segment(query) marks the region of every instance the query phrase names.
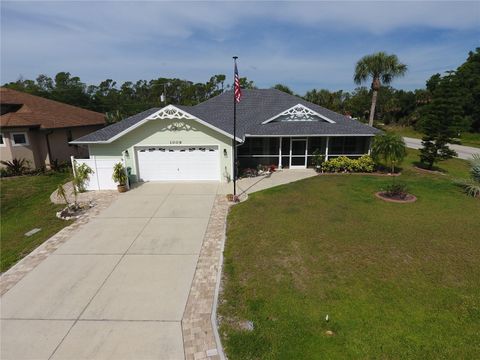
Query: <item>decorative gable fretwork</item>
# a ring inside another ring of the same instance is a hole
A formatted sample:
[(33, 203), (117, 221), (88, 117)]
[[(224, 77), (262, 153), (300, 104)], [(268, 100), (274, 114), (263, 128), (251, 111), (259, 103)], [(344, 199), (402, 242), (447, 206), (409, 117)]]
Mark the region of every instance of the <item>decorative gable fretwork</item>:
[(275, 121), (275, 122), (294, 121), (326, 121), (330, 123), (334, 123), (334, 121), (316, 112), (301, 104), (298, 104), (263, 122), (263, 124)]
[(191, 115), (172, 105), (169, 105), (154, 113), (147, 118), (150, 119), (179, 119), (192, 120), (196, 120), (196, 118)]

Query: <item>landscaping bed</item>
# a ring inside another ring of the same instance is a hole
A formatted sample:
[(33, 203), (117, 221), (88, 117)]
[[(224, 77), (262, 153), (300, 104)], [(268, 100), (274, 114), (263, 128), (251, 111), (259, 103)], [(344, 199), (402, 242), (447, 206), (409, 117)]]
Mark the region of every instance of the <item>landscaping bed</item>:
[[(480, 245), (477, 239), (480, 232), (480, 201), (467, 196), (451, 182), (451, 177), (468, 177), (468, 164), (456, 158), (440, 164), (448, 176), (416, 172), (412, 167), (419, 153), (410, 149), (399, 178), (419, 200), (406, 206), (377, 200), (372, 194), (392, 183), (390, 178), (371, 176), (319, 176), (252, 194), (249, 200), (233, 207), (229, 215), (222, 290), (219, 304), (220, 332), (228, 359), (303, 359), (410, 358), (415, 359), (476, 358), (480, 350), (478, 335), (480, 331)], [(252, 324), (247, 329), (241, 324)]]

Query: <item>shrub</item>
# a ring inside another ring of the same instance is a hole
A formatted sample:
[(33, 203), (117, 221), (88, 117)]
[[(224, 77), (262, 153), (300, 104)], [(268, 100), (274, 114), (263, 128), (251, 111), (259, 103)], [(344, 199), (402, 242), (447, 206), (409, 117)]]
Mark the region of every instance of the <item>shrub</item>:
[(19, 159), (15, 158), (11, 161), (0, 161), (0, 163), (6, 167), (6, 174), (9, 176), (16, 176), (23, 175), (29, 171), (30, 170), (29, 166), (29, 162), (24, 158)]
[(364, 155), (357, 160), (361, 169), (362, 172), (373, 172), (375, 169), (375, 163), (371, 156), (367, 155)]
[(322, 163), (321, 167), (322, 171), (329, 172), (373, 172), (375, 168), (374, 162), (370, 156), (365, 155), (357, 159), (351, 159), (345, 156), (343, 156), (326, 161)]
[(386, 196), (393, 198), (397, 198), (404, 199), (407, 197), (408, 193), (408, 189), (405, 183), (393, 183), (389, 185), (388, 185), (385, 190), (384, 192)]

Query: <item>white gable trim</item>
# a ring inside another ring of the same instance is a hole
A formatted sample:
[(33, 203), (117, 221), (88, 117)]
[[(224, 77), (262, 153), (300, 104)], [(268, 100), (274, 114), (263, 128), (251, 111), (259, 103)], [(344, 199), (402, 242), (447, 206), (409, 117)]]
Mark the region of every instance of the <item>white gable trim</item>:
[[(323, 115), (322, 115), (299, 103), (299, 104), (295, 105), (279, 114), (278, 114), (271, 118), (263, 122), (262, 123), (262, 124), (266, 124), (273, 121), (278, 118), (282, 116), (291, 116), (297, 114), (301, 114), (309, 116), (316, 116), (330, 123), (335, 123), (335, 121), (334, 121)], [(293, 121), (314, 121), (312, 120), (290, 120)]]
[[(233, 136), (227, 132), (214, 126), (183, 110), (173, 105), (167, 105), (167, 106), (157, 111), (140, 121), (126, 129), (109, 139), (104, 141), (96, 141), (82, 142), (76, 141), (70, 142), (71, 144), (92, 143), (110, 143), (144, 124), (149, 121), (156, 120), (163, 120), (167, 119), (170, 120), (174, 119), (187, 120), (193, 120), (198, 122), (228, 137), (229, 138), (233, 139)], [(242, 143), (242, 140), (237, 137), (236, 140)]]

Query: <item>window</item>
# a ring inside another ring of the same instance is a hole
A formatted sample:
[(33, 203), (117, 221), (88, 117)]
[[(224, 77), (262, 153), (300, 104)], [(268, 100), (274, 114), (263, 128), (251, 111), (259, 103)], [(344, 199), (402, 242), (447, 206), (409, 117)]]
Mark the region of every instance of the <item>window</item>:
[(5, 145), (3, 134), (0, 134), (0, 147), (6, 146)]
[(29, 145), (27, 135), (27, 133), (23, 132), (21, 133), (12, 133), (11, 136), (13, 146), (22, 146)]
[(361, 154), (366, 152), (368, 138), (364, 137), (330, 137), (329, 152), (332, 155), (342, 155), (357, 154)]

